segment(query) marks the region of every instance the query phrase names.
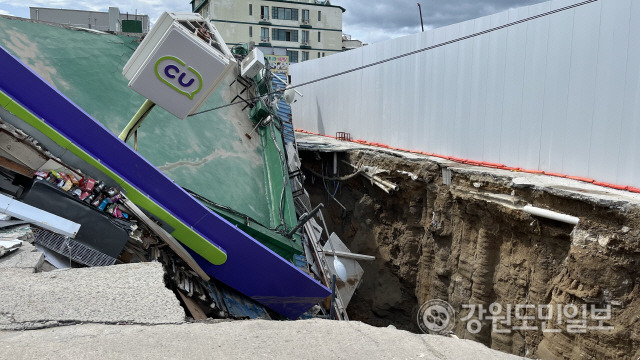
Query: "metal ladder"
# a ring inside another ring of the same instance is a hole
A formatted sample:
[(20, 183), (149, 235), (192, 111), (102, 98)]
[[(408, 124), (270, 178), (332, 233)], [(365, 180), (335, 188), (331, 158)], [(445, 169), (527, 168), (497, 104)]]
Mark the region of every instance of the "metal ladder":
[[(326, 258), (325, 253), (320, 243), (320, 238), (316, 234), (317, 229), (315, 229), (314, 224), (319, 227), (315, 219), (311, 219), (303, 227), (307, 236), (309, 246), (313, 253), (316, 264), (319, 268), (319, 274), (325, 284), (330, 288), (332, 284), (332, 279), (331, 277), (332, 273)], [(336, 289), (335, 296), (335, 300), (333, 305), (337, 319), (340, 320), (349, 320), (344, 304), (339, 292)], [(326, 233), (326, 225), (321, 211), (318, 215), (324, 226), (325, 231)], [(305, 193), (308, 200), (308, 194)], [(323, 231), (321, 227), (319, 231)], [(326, 237), (330, 237), (328, 233)]]
[[(309, 264), (317, 266), (318, 275), (326, 286), (332, 288), (332, 274), (320, 241), (323, 229), (326, 233), (327, 241), (329, 241), (330, 234), (328, 233), (327, 226), (321, 211), (316, 215), (321, 220), (323, 227), (320, 227), (316, 221), (315, 216), (308, 220), (302, 227), (304, 231), (306, 243), (305, 250), (311, 250), (311, 260), (315, 260)], [(298, 216), (311, 212), (312, 208), (309, 195), (302, 185), (303, 180), (302, 176), (295, 176), (290, 177), (292, 192), (297, 195), (294, 198), (295, 207)], [(339, 291), (335, 291), (335, 298), (332, 304), (337, 320), (349, 320), (343, 301), (340, 295)], [(287, 153), (289, 174), (301, 174), (299, 165), (300, 161), (294, 141), (294, 147), (296, 150), (292, 153)]]

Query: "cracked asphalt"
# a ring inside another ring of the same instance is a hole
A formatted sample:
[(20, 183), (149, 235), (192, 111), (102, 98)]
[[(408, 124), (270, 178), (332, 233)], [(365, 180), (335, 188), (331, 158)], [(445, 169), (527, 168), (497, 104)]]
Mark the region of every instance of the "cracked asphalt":
[(345, 322), (316, 319), (312, 320), (284, 321), (249, 320), (212, 323), (186, 323), (174, 325), (112, 325), (86, 324), (17, 332), (0, 331), (0, 352), (3, 358), (14, 359), (179, 359), (236, 359), (240, 358), (255, 359), (331, 359), (368, 360), (381, 358), (388, 359), (434, 359), (445, 360), (520, 359), (522, 358), (492, 350), (479, 343), (433, 335), (420, 335), (390, 328), (378, 328), (354, 321)]

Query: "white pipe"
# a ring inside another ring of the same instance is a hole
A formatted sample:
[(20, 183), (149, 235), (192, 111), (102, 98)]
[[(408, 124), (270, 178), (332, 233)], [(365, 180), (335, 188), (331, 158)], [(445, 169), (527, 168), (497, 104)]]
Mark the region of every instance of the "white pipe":
[(325, 255), (329, 255), (334, 256), (356, 260), (373, 261), (374, 261), (376, 257), (367, 255), (350, 253), (339, 251), (325, 251)]
[[(275, 78), (279, 81), (286, 86), (290, 85), (290, 84), (286, 82), (281, 79), (276, 75), (273, 77)], [(299, 91), (294, 88), (293, 90), (301, 97), (303, 97), (303, 94), (299, 92)]]
[(538, 216), (570, 224), (577, 225), (579, 221), (579, 218), (571, 215), (564, 214), (530, 205), (523, 206), (523, 211), (532, 215)]

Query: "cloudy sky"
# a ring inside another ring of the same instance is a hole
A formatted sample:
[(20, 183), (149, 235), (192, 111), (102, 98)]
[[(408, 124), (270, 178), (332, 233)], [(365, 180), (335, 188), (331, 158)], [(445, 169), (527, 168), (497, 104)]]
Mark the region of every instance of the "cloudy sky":
[[(420, 31), (420, 20), (416, 0), (333, 0), (332, 4), (341, 6), (347, 9), (343, 18), (343, 31), (348, 34), (367, 43), (372, 43), (414, 33)], [(29, 18), (29, 6), (58, 8), (87, 9), (95, 11), (107, 11), (108, 6), (118, 6), (122, 12), (138, 13), (150, 15), (152, 21), (156, 19), (162, 11), (190, 11), (190, 0), (35, 0), (0, 0), (0, 14), (10, 15)], [(516, 7), (537, 3), (544, 0), (419, 0), (422, 6), (422, 13), (426, 29), (442, 26), (495, 13)]]

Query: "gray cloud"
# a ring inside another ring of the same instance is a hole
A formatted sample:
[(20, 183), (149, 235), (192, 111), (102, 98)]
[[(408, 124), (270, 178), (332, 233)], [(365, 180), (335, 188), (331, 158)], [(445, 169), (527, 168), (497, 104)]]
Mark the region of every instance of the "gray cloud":
[[(420, 21), (416, 1), (420, 1), (422, 6), (425, 28), (439, 27), (499, 12), (512, 8), (538, 3), (545, 0), (333, 0), (331, 4), (343, 6), (347, 10), (343, 15), (343, 31), (364, 42), (373, 43), (415, 33), (420, 31)], [(153, 22), (164, 11), (190, 11), (189, 0), (109, 0), (0, 0), (0, 12), (8, 13), (12, 12), (18, 16), (28, 17), (28, 6), (38, 6), (77, 9), (90, 9), (96, 11), (107, 11), (108, 6), (118, 6), (122, 12), (128, 11), (148, 14)]]
[[(372, 43), (410, 34), (420, 32), (420, 20), (416, 0), (381, 0), (377, 1), (361, 0), (336, 0), (331, 4), (343, 6), (347, 11), (343, 15), (343, 31), (364, 42)], [(545, 0), (421, 0), (423, 20), (425, 25), (425, 29), (439, 27), (500, 12), (509, 9), (538, 3)]]

